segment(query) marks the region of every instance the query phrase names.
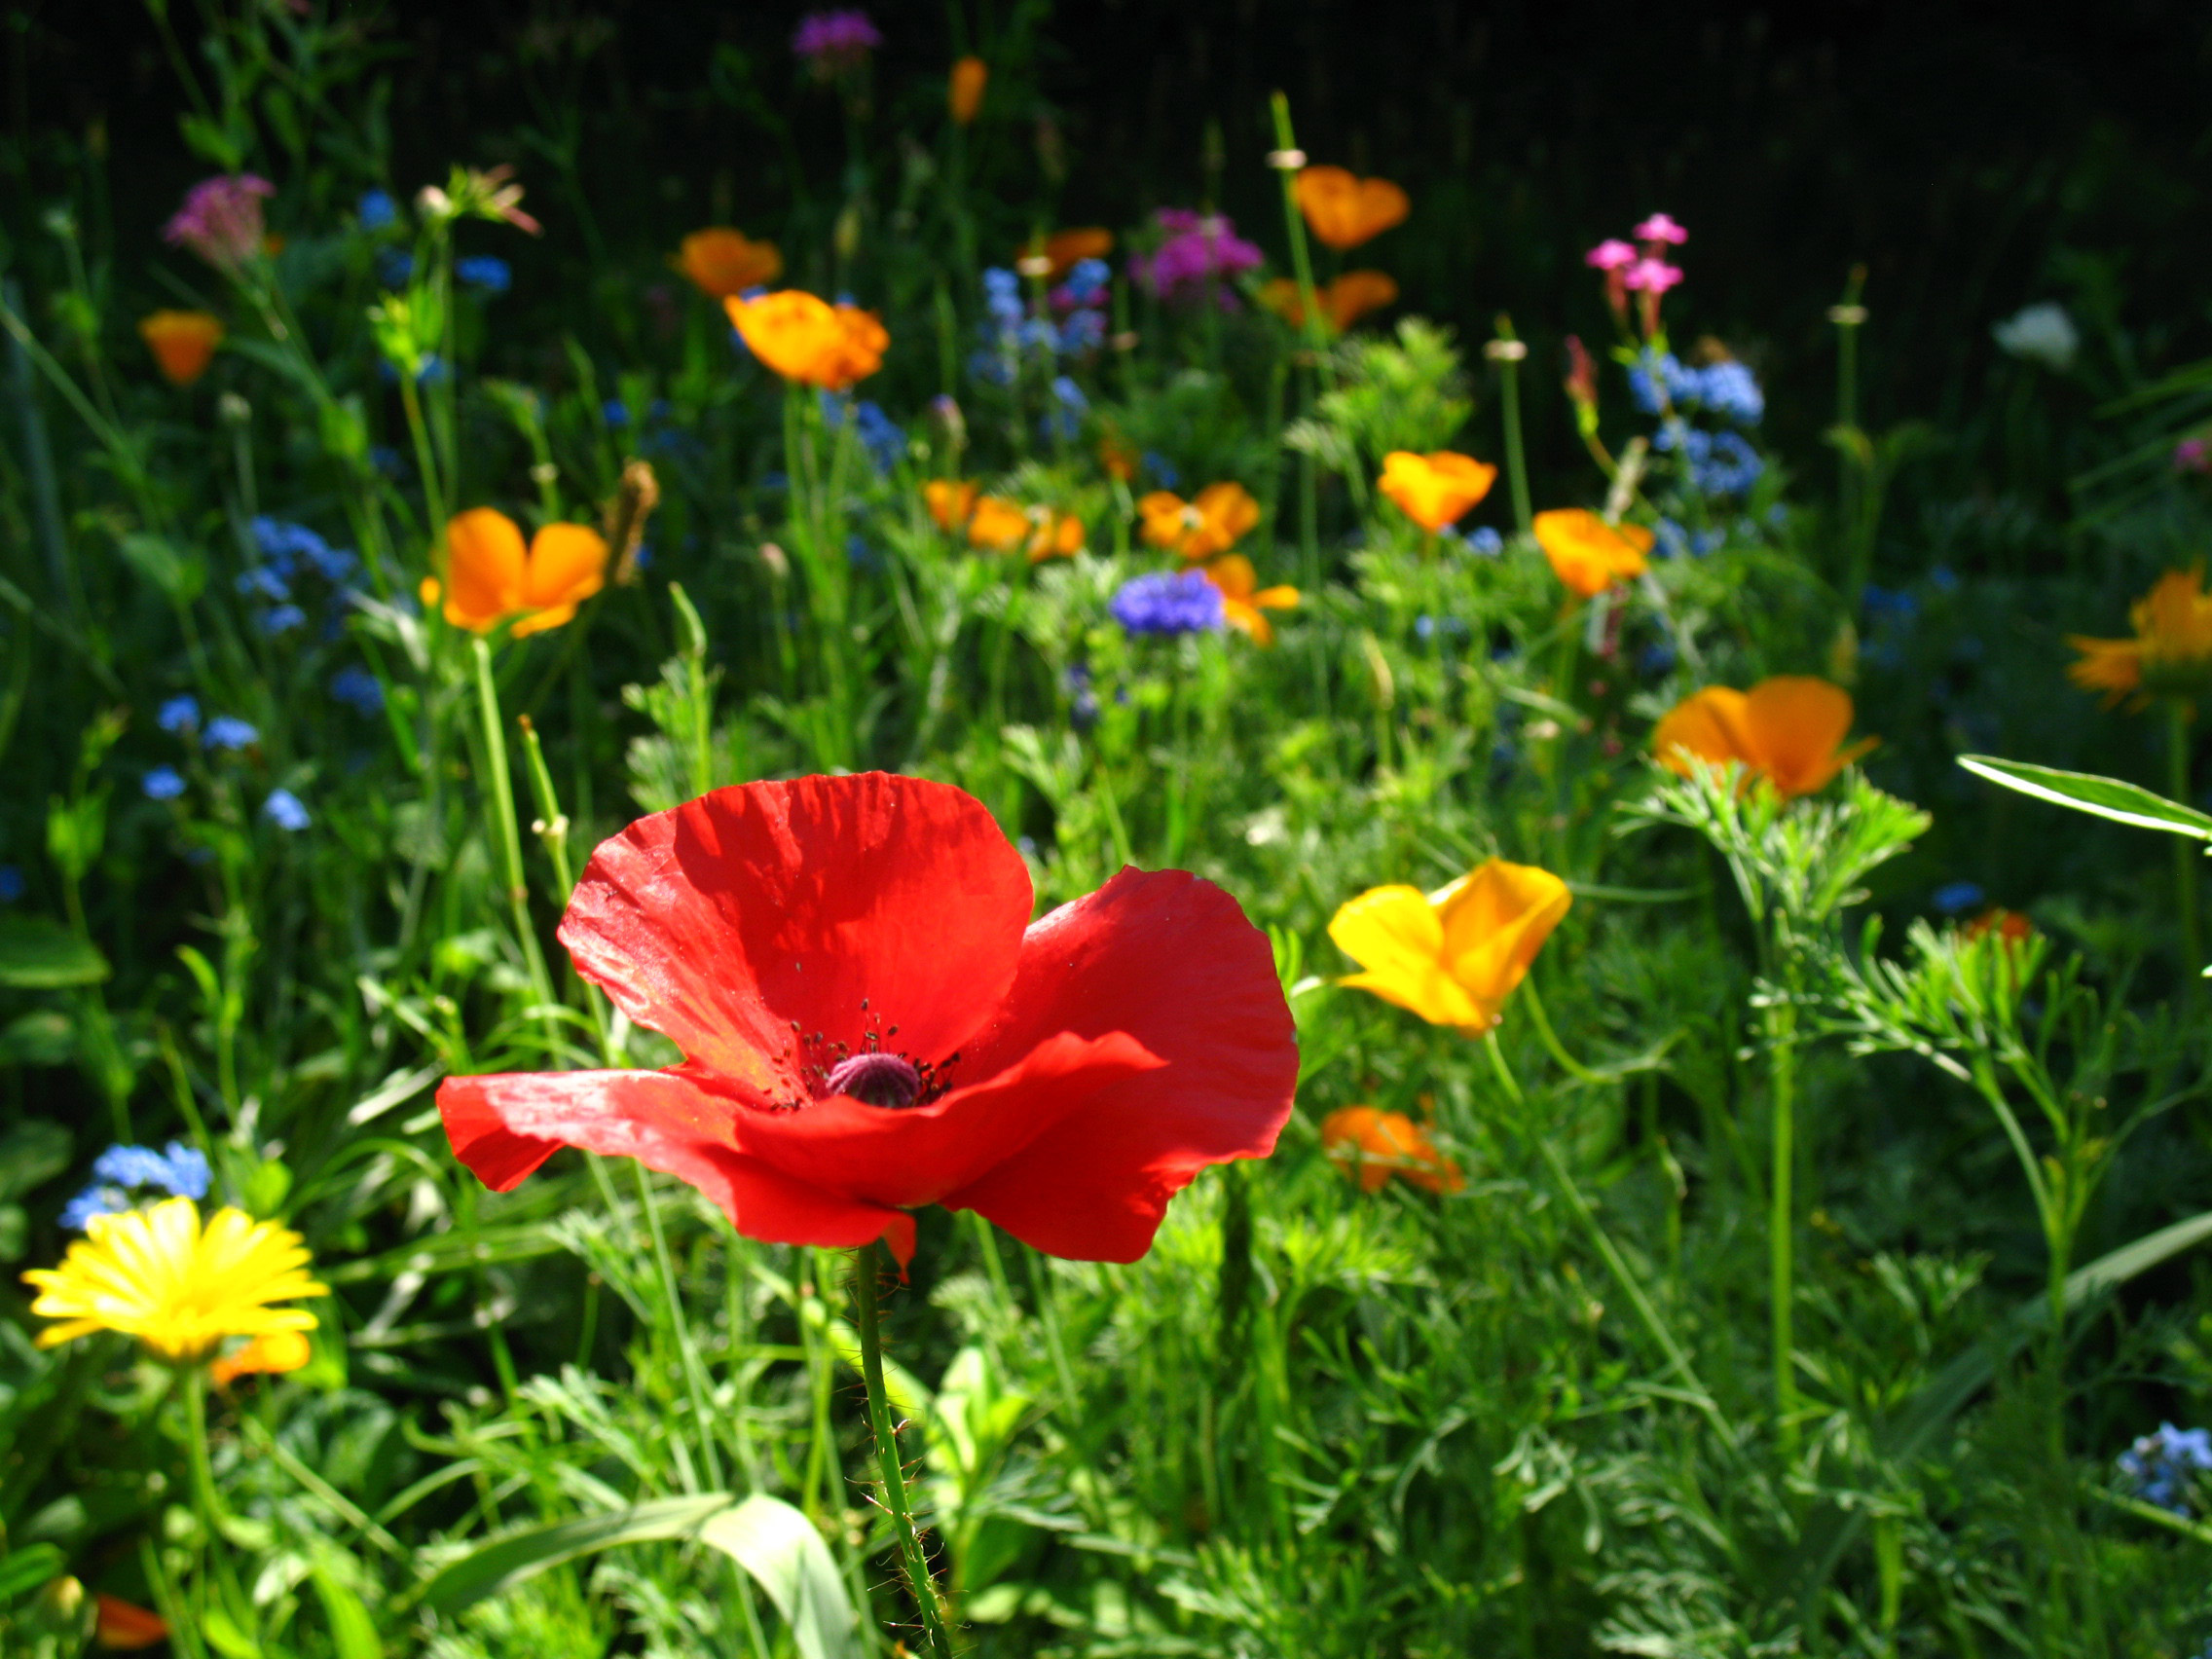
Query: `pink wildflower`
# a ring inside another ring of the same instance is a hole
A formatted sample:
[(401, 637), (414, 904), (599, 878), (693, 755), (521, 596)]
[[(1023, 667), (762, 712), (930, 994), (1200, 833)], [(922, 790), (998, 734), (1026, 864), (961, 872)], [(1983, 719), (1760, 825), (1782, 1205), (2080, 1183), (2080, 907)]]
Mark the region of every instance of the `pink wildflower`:
[(1646, 258), (1638, 262), (1627, 271), (1624, 277), (1625, 286), (1633, 291), (1662, 294), (1681, 281), (1684, 276), (1682, 270), (1658, 259)]
[[(1149, 260), (1142, 255), (1131, 261), (1130, 276), (1163, 299), (1195, 298), (1224, 278), (1233, 278), (1261, 265), (1264, 256), (1258, 247), (1236, 236), (1232, 222), (1224, 215), (1203, 215), (1189, 209), (1159, 209), (1155, 221), (1171, 235)], [(1233, 302), (1225, 291), (1218, 296), (1224, 307)]]
[(1608, 273), (1625, 269), (1637, 262), (1638, 254), (1635, 246), (1618, 239), (1607, 239), (1589, 251), (1584, 258), (1587, 266)]
[(1654, 253), (1658, 244), (1679, 245), (1689, 240), (1687, 231), (1663, 211), (1653, 214), (1634, 228), (1632, 233), (1637, 240), (1651, 245)]
[(170, 244), (187, 247), (212, 266), (227, 272), (237, 270), (262, 252), (267, 235), (261, 200), (275, 194), (274, 186), (263, 178), (251, 174), (215, 176), (193, 186), (180, 208), (165, 227), (162, 235)]
[(2172, 462), (2177, 470), (2204, 473), (2212, 472), (2212, 447), (2203, 436), (2193, 436), (2180, 441), (2173, 450)]
[(882, 44), (882, 37), (865, 12), (857, 9), (838, 9), (808, 14), (801, 18), (792, 40), (793, 51), (818, 78), (828, 79), (864, 63), (869, 53)]

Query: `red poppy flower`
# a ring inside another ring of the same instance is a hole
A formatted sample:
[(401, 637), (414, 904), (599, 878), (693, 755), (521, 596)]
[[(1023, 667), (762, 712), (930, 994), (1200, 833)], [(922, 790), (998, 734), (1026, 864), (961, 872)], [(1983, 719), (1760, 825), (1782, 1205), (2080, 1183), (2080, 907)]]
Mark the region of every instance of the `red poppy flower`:
[(1030, 924), (1033, 895), (1025, 865), (979, 802), (948, 785), (874, 773), (732, 787), (638, 822), (597, 849), (558, 934), (579, 970), (634, 1020), (673, 1039), (687, 1057), (674, 1069), (449, 1078), (437, 1098), (455, 1153), (494, 1190), (511, 1190), (564, 1144), (633, 1158), (698, 1187), (751, 1238), (849, 1247), (883, 1237), (903, 1265), (914, 1250), (913, 1207), (972, 1208), (1041, 1250), (1071, 1259), (1131, 1261), (1148, 1250), (1168, 1199), (1208, 1163), (1270, 1154), (1292, 1103), (1298, 1049), (1268, 943), (1226, 892), (1186, 872), (1124, 869), (1099, 890)]

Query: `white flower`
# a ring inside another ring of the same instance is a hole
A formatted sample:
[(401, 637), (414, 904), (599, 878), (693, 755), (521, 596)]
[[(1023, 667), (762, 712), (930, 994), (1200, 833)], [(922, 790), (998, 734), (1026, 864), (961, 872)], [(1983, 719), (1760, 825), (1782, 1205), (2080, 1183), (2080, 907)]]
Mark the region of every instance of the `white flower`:
[(2025, 307), (2010, 317), (1993, 325), (1992, 334), (2000, 348), (2011, 355), (2062, 373), (2072, 365), (2080, 345), (2079, 331), (2065, 309), (2054, 302), (2041, 302)]

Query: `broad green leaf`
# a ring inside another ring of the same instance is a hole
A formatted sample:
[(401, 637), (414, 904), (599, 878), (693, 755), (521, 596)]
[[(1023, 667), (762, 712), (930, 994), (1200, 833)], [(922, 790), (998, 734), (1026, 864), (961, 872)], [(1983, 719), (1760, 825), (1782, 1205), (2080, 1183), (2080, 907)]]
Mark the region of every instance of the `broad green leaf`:
[(1980, 756), (1963, 756), (1957, 763), (1975, 775), (2043, 800), (2129, 825), (2212, 840), (2212, 816), (2123, 781)]
[(241, 1630), (223, 1608), (209, 1605), (202, 1616), (200, 1632), (209, 1645), (228, 1659), (265, 1659), (261, 1645)]
[(140, 575), (177, 603), (190, 604), (204, 588), (207, 575), (205, 560), (196, 552), (182, 551), (161, 536), (135, 532), (121, 537), (120, 549), (127, 563)]
[(48, 917), (26, 916), (0, 917), (0, 985), (22, 989), (55, 989), (97, 983), (109, 977), (110, 967), (95, 946)]
[(52, 1543), (36, 1543), (0, 1557), (0, 1605), (4, 1605), (37, 1590), (61, 1572), (65, 1564), (62, 1552)]
[(60, 1124), (36, 1119), (25, 1121), (0, 1138), (0, 1200), (13, 1199), (30, 1192), (69, 1168), (74, 1144), (71, 1132)]
[(730, 1508), (733, 1500), (724, 1493), (651, 1501), (627, 1508), (528, 1528), (499, 1536), (441, 1569), (422, 1591), (422, 1602), (440, 1612), (452, 1613), (502, 1592), (543, 1570), (586, 1554), (625, 1544), (689, 1539), (708, 1519)]
[(336, 1659), (385, 1659), (385, 1650), (369, 1611), (357, 1593), (340, 1579), (327, 1563), (317, 1560), (311, 1567), (311, 1578), (328, 1621)]
[(792, 1630), (802, 1659), (861, 1659), (863, 1651), (856, 1634), (858, 1620), (833, 1557), (814, 1525), (791, 1503), (756, 1493), (700, 1527), (698, 1538), (728, 1555), (761, 1586)]

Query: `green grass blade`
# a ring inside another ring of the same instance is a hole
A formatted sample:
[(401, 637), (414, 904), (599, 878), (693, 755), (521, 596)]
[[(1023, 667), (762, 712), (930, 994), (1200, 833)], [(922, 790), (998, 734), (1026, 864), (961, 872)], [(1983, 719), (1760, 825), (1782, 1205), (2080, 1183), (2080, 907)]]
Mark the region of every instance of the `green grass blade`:
[(1974, 775), (2040, 799), (2133, 826), (2212, 840), (2212, 817), (2125, 781), (1980, 756), (1962, 756), (1957, 762)]

